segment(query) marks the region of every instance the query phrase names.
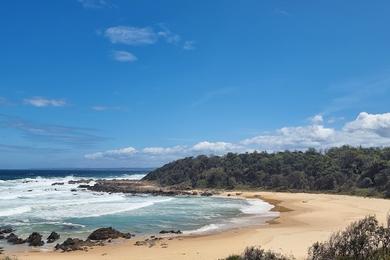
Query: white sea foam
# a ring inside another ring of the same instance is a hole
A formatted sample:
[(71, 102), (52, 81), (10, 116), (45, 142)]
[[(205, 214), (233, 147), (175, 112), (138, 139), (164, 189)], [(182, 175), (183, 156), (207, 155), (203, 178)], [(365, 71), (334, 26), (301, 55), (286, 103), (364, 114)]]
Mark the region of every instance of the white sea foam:
[[(34, 231), (48, 225), (50, 230), (43, 230), (48, 232), (52, 230), (52, 225), (58, 226), (59, 230), (67, 226), (73, 226), (78, 228), (71, 232), (83, 232), (91, 230), (91, 227), (100, 227), (101, 222), (105, 224), (107, 220), (112, 221), (112, 215), (116, 215), (114, 219), (120, 219), (119, 223), (142, 223), (138, 232), (143, 232), (144, 228), (157, 229), (162, 222), (165, 227), (177, 226), (184, 231), (190, 223), (201, 227), (195, 230), (183, 232), (189, 234), (208, 233), (241, 225), (246, 223), (240, 221), (236, 222), (229, 218), (239, 217), (233, 215), (240, 210), (244, 214), (250, 216), (269, 216), (272, 205), (258, 200), (247, 200), (219, 198), (180, 198), (147, 196), (149, 195), (138, 196), (116, 193), (112, 194), (88, 191), (78, 189), (72, 192), (70, 190), (76, 188), (80, 185), (67, 183), (71, 180), (90, 179), (71, 176), (66, 177), (44, 178), (40, 177), (15, 180), (7, 180), (0, 182), (0, 223), (6, 223), (26, 229), (30, 228)], [(143, 174), (137, 175), (123, 175), (115, 178), (119, 179), (141, 179)], [(63, 183), (63, 185), (51, 185), (57, 182)], [(225, 200), (222, 204), (219, 199)], [(100, 178), (92, 178), (96, 181)], [(94, 218), (89, 220), (84, 218)], [(90, 185), (94, 184), (93, 180)]]
[(246, 214), (263, 214), (270, 211), (274, 206), (264, 201), (257, 199), (249, 199), (245, 200), (249, 203), (249, 205), (243, 206), (241, 209), (242, 212)]
[(20, 207), (0, 210), (0, 216), (5, 217), (5, 216), (9, 216), (18, 215), (23, 213), (28, 212), (31, 210), (31, 207), (27, 206), (22, 206)]
[(195, 230), (186, 231), (182, 232), (187, 235), (195, 234), (199, 234), (210, 233), (222, 228), (226, 226), (225, 224), (210, 224), (203, 226)]
[(114, 176), (116, 177), (104, 178), (109, 180), (116, 179), (120, 179), (137, 180), (141, 180), (144, 176), (145, 178), (146, 174), (123, 174), (125, 175)]

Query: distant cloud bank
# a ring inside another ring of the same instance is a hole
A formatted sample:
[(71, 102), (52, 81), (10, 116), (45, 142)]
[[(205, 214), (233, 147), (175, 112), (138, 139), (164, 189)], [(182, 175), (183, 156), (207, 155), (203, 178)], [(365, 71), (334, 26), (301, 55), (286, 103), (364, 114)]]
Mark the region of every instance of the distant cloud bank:
[(220, 141), (216, 142), (206, 141), (199, 142), (191, 146), (182, 145), (170, 147), (146, 147), (141, 149), (137, 149), (133, 147), (128, 147), (89, 154), (85, 154), (85, 158), (94, 160), (99, 159), (124, 160), (134, 159), (137, 160), (151, 160), (163, 163), (186, 156), (195, 156), (201, 154), (208, 154), (221, 155), (231, 152), (240, 152), (267, 151), (271, 152), (287, 150), (304, 150), (309, 148), (324, 149), (336, 146), (346, 145), (370, 147), (382, 146), (386, 146), (390, 145), (390, 113), (376, 114), (370, 114), (366, 112), (361, 112), (354, 120), (347, 122), (339, 129), (328, 127), (324, 125), (325, 120), (322, 115), (316, 115), (311, 118), (310, 124), (301, 126), (289, 126), (278, 129), (272, 132), (259, 135), (234, 143)]
[(50, 106), (57, 107), (61, 107), (66, 105), (66, 101), (62, 99), (50, 99), (42, 97), (34, 97), (30, 98), (24, 99), (24, 102), (25, 104), (37, 107), (46, 107)]

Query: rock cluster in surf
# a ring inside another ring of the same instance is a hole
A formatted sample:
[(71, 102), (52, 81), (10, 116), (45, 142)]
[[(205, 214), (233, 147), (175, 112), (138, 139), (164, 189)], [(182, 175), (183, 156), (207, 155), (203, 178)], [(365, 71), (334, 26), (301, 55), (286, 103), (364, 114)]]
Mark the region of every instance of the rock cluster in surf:
[[(123, 233), (111, 227), (105, 228), (100, 228), (94, 231), (90, 234), (86, 240), (84, 240), (77, 238), (68, 238), (63, 242), (57, 244), (54, 248), (57, 250), (61, 250), (65, 252), (79, 250), (88, 250), (89, 247), (98, 246), (103, 246), (105, 241), (111, 242), (111, 239), (116, 239), (120, 238), (129, 239), (135, 236), (129, 233)], [(24, 239), (12, 232), (16, 231), (10, 227), (0, 227), (0, 239), (4, 239), (10, 244), (14, 245), (25, 244), (35, 247), (43, 246), (46, 243), (43, 241), (43, 237), (39, 232), (34, 232), (25, 239)], [(47, 243), (52, 243), (61, 238), (57, 232), (52, 232), (46, 239)], [(4, 251), (0, 248), (0, 253)]]
[(123, 233), (119, 231), (112, 228), (113, 227), (110, 227), (106, 228), (100, 228), (91, 233), (88, 237), (88, 239), (93, 240), (99, 240), (97, 241), (104, 240), (121, 238), (130, 239), (133, 235), (129, 233)]

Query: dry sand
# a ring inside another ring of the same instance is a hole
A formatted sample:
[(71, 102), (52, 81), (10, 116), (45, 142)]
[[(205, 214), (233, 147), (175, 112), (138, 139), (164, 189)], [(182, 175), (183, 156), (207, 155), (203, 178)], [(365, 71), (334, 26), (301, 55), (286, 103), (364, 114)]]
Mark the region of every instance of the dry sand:
[(264, 192), (243, 192), (240, 196), (248, 198), (259, 197), (275, 205), (275, 209), (281, 212), (280, 217), (263, 226), (256, 226), (239, 229), (216, 234), (193, 237), (182, 237), (171, 240), (165, 239), (151, 247), (133, 245), (137, 238), (120, 243), (112, 244), (102, 247), (97, 247), (86, 252), (80, 251), (68, 253), (50, 252), (26, 252), (14, 254), (20, 260), (51, 260), (55, 259), (84, 260), (106, 259), (113, 260), (148, 259), (153, 260), (160, 259), (164, 260), (185, 259), (219, 259), (234, 253), (241, 253), (246, 246), (257, 245), (289, 255), (293, 255), (298, 259), (304, 259), (308, 248), (313, 242), (327, 239), (332, 232), (343, 228), (353, 221), (368, 215), (376, 215), (381, 222), (385, 221), (387, 213), (390, 209), (390, 200), (337, 195), (296, 193)]

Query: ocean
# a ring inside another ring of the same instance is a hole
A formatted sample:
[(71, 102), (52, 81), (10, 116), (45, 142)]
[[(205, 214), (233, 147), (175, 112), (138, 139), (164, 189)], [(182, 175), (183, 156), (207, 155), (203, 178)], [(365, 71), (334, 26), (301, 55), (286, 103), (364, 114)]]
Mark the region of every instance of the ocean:
[[(0, 170), (0, 226), (12, 226), (21, 237), (26, 237), (34, 231), (39, 232), (45, 237), (52, 231), (58, 232), (62, 238), (73, 237), (85, 238), (89, 233), (98, 228), (111, 226), (123, 232), (130, 232), (137, 235), (144, 235), (155, 234), (162, 230), (171, 229), (180, 230), (187, 234), (197, 234), (217, 231), (250, 224), (254, 222), (260, 224), (276, 216), (277, 212), (271, 212), (272, 205), (260, 200), (251, 200), (217, 197), (178, 196), (174, 197), (143, 195), (112, 194), (89, 191), (77, 188), (79, 184), (69, 184), (69, 180), (92, 179), (140, 179), (148, 173), (147, 169), (114, 170), (106, 169), (104, 170)], [(65, 183), (62, 185), (51, 185), (54, 183)], [(4, 241), (0, 241), (0, 246), (4, 246)]]

